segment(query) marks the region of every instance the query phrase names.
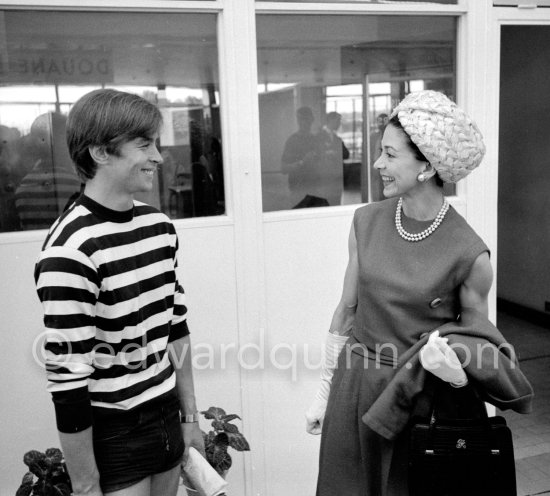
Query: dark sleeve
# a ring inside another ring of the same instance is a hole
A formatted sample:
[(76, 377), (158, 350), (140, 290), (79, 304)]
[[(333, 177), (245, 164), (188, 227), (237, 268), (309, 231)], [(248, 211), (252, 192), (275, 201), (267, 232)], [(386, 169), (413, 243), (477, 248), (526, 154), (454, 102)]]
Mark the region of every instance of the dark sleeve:
[(344, 160), (348, 159), (350, 155), (350, 153), (348, 149), (342, 139), (342, 155)]
[(57, 426), (60, 432), (74, 433), (85, 429), (91, 425), (91, 405), (88, 390), (88, 379), (93, 372), (92, 355), (96, 332), (94, 319), (96, 302), (99, 294), (100, 281), (94, 266), (84, 254), (75, 249), (63, 247), (51, 247), (42, 253), (36, 267), (35, 276), (37, 292), (44, 310), (45, 339), (44, 344), (45, 369), (48, 381), (47, 388), (52, 395), (56, 414)]
[(182, 287), (176, 280), (176, 288), (177, 286), (174, 302), (174, 306), (172, 322), (168, 341), (170, 342), (186, 336), (190, 334), (187, 322), (187, 307), (185, 303), (185, 295)]
[(66, 433), (76, 433), (84, 430), (92, 425), (92, 408), (87, 386), (69, 391), (55, 392), (52, 393), (52, 399), (54, 403), (57, 429), (61, 432)]
[(190, 334), (190, 333), (187, 323), (187, 309), (185, 292), (182, 286), (178, 281), (177, 276), (177, 270), (178, 264), (177, 255), (179, 248), (179, 242), (176, 236), (176, 243), (174, 253), (174, 270), (176, 274), (173, 313), (168, 341), (171, 342), (181, 338)]

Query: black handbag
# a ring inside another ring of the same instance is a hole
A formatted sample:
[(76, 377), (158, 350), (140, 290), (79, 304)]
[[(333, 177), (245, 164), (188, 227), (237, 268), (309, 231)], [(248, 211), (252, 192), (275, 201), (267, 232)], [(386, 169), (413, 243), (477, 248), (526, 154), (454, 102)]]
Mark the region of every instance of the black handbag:
[(430, 418), (417, 418), (413, 420), (410, 434), (409, 467), (409, 496), (516, 496), (517, 494), (512, 434), (503, 417), (488, 417), (484, 404), (472, 387), (479, 414), (474, 418), (443, 418), (439, 416), (437, 405), (442, 390), (440, 385), (434, 394)]

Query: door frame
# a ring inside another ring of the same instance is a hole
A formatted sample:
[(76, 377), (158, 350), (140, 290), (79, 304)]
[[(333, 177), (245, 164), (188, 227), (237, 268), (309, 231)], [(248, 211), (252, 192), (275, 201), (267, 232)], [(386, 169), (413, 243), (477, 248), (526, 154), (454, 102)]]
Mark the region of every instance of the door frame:
[[(494, 188), (496, 195), (492, 202), (494, 206), (495, 216), (493, 220), (494, 239), (498, 244), (498, 221), (497, 223), (499, 152), (500, 91), (501, 51), (501, 31), (503, 26), (535, 26), (550, 25), (550, 8), (492, 7), (488, 32), (489, 36), (488, 49), (486, 59), (487, 65), (487, 92), (486, 113), (492, 117), (492, 125), (487, 127), (488, 133), (486, 137), (487, 150), (493, 156), (496, 163), (496, 172)], [(491, 301), (491, 317), (496, 319), (496, 294), (498, 274), (495, 269), (495, 279), (492, 290), (495, 294)], [(492, 256), (493, 268), (497, 268), (497, 258)]]

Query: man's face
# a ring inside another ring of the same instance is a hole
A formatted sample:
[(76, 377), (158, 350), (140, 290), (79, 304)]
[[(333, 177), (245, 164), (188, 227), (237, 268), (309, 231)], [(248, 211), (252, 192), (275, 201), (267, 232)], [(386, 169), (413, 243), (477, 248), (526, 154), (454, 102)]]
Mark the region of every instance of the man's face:
[(153, 180), (158, 166), (163, 160), (156, 146), (156, 141), (158, 138), (158, 134), (148, 138), (137, 138), (122, 144), (119, 148), (119, 156), (110, 155), (109, 174), (113, 184), (113, 189), (117, 190), (124, 195), (133, 195), (134, 193), (151, 191), (153, 184)]
[(297, 118), (298, 128), (302, 131), (308, 131), (312, 128), (313, 120), (312, 116), (306, 114), (304, 115), (298, 115)]
[(337, 131), (339, 129), (341, 122), (341, 117), (337, 116), (333, 116), (327, 123), (327, 127), (333, 131)]

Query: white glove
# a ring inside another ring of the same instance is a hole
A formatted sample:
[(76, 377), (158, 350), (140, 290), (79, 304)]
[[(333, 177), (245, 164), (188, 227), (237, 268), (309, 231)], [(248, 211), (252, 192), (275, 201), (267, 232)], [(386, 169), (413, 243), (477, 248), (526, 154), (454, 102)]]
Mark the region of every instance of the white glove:
[(329, 332), (326, 341), (324, 357), (321, 370), (321, 382), (315, 398), (306, 413), (306, 431), (311, 434), (321, 434), (322, 427), (329, 395), (333, 374), (337, 365), (338, 357), (341, 351), (348, 339), (348, 336), (343, 336), (335, 334)]
[(423, 346), (420, 352), (420, 361), (424, 369), (425, 369), (444, 381), (452, 384), (452, 386), (459, 387), (466, 385), (468, 381), (467, 377), (457, 356), (453, 349), (448, 344), (448, 339), (439, 337), (439, 331), (435, 330), (429, 337), (427, 344)]

